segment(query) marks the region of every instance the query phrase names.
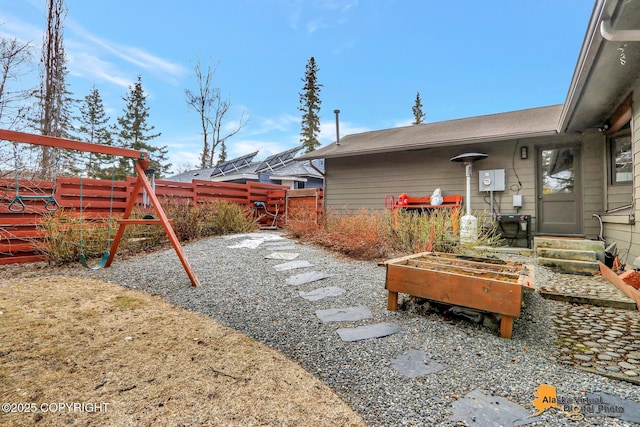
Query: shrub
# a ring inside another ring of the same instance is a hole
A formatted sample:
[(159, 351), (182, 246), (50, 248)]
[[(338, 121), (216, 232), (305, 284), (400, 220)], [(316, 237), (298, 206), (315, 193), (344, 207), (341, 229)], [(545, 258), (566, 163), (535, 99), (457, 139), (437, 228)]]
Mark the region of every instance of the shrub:
[[(56, 212), (46, 215), (39, 226), (46, 236), (37, 246), (51, 264), (62, 264), (77, 261), (81, 252), (88, 259), (101, 257), (110, 247), (118, 227), (117, 217), (100, 220), (81, 219), (77, 214), (61, 209)], [(176, 202), (172, 199), (167, 199), (162, 202), (166, 216), (173, 220), (172, 227), (179, 241), (184, 242), (216, 235), (254, 231), (258, 227), (252, 215), (252, 211), (236, 203), (225, 201), (213, 201), (196, 205)], [(160, 225), (130, 225), (126, 227), (125, 232), (118, 248), (118, 255), (126, 255), (159, 248), (166, 245), (168, 241), (164, 228)], [(150, 210), (138, 208), (132, 213), (131, 218), (142, 218), (146, 215), (154, 213)]]
[(173, 218), (173, 228), (180, 241), (190, 241), (210, 236), (253, 231), (258, 227), (251, 210), (236, 203), (222, 200), (215, 200), (197, 204), (173, 203), (168, 199), (163, 204), (165, 212), (169, 218)]
[[(460, 220), (458, 212), (446, 209), (436, 210), (428, 214), (414, 211), (370, 211), (362, 209), (355, 213), (343, 214), (328, 213), (320, 223), (315, 223), (315, 217), (299, 217), (294, 221), (288, 220), (286, 227), (291, 236), (314, 243), (355, 258), (371, 260), (394, 256), (401, 256), (414, 253), (424, 252), (428, 250), (440, 252), (459, 252), (472, 250), (472, 245), (460, 245), (459, 240), (459, 224)], [(483, 229), (479, 231), (478, 241), (473, 245), (495, 245), (499, 239), (489, 231)], [(487, 221), (482, 217), (477, 221), (482, 225)]]
[(109, 250), (110, 240), (115, 233), (117, 222), (114, 218), (99, 221), (84, 219), (63, 209), (59, 209), (58, 211), (45, 215), (39, 227), (45, 234), (44, 240), (38, 244), (38, 249), (45, 254), (49, 262), (55, 264), (61, 264), (78, 260), (80, 253), (84, 253), (87, 258), (93, 258), (100, 257)]

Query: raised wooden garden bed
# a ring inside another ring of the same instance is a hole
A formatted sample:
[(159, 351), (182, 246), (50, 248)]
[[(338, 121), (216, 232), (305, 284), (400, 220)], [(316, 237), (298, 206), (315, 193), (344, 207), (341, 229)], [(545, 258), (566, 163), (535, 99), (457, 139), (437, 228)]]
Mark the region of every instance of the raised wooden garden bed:
[(489, 258), (430, 252), (425, 252), (386, 261), (379, 263), (387, 268), (385, 287), (388, 291), (388, 310), (398, 310), (398, 292), (435, 301), (450, 305), (467, 307), (501, 315), (500, 328), (500, 337), (510, 338), (512, 333), (513, 319), (520, 316), (523, 290), (534, 290), (533, 267), (525, 264)]

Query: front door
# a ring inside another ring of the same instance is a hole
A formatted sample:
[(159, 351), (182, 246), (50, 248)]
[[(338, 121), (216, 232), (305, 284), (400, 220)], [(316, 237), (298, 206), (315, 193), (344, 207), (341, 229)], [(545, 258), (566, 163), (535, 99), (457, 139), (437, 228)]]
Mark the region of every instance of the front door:
[(537, 230), (539, 234), (568, 235), (582, 234), (581, 166), (579, 145), (573, 144), (537, 147)]

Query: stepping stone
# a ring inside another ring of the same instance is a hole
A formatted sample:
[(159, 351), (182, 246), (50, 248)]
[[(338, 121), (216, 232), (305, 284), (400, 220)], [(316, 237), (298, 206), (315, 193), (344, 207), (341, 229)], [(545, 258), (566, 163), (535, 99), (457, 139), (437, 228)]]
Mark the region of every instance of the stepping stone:
[(377, 324), (369, 325), (352, 328), (342, 328), (337, 330), (337, 332), (343, 341), (348, 342), (383, 337), (394, 334), (402, 330), (401, 326), (391, 323), (379, 323)]
[(448, 366), (432, 360), (430, 360), (425, 364), (426, 351), (422, 350), (410, 350), (401, 355), (391, 360), (391, 366), (402, 374), (410, 378), (414, 378), (438, 372), (447, 368)]
[(290, 246), (294, 245), (294, 242), (284, 239), (281, 241), (272, 241), (265, 243), (265, 247), (267, 247), (271, 249), (275, 249), (284, 246)]
[(286, 251), (295, 250), (295, 248), (296, 248), (294, 244), (287, 244), (285, 245), (279, 245), (281, 246), (275, 245), (265, 245), (265, 249), (266, 248), (273, 251)]
[(259, 239), (246, 239), (242, 241), (241, 242), (234, 245), (228, 246), (228, 248), (237, 249), (255, 249), (263, 243), (263, 240)]
[(358, 306), (356, 307), (334, 308), (322, 310), (317, 310), (315, 313), (322, 323), (341, 321), (355, 321), (373, 318), (371, 311), (366, 306)]
[(281, 252), (274, 252), (264, 257), (267, 259), (289, 260), (293, 260), (299, 256), (300, 255), (299, 253)]
[(586, 393), (586, 397), (596, 403), (591, 406), (592, 411), (587, 411), (584, 405), (581, 412), (587, 416), (603, 416), (617, 418), (629, 422), (637, 423), (640, 418), (640, 403), (634, 401), (630, 399), (624, 399), (615, 395), (602, 392), (596, 393)]
[(226, 240), (229, 240), (241, 238), (259, 239), (265, 241), (274, 241), (287, 240), (283, 237), (275, 234), (261, 233), (242, 233), (240, 234), (226, 235), (222, 237)]
[(309, 267), (313, 265), (309, 262), (305, 260), (299, 260), (297, 261), (291, 261), (286, 263), (280, 264), (273, 266), (274, 269), (278, 271), (283, 271), (295, 269), (300, 268)]
[(254, 249), (256, 248), (266, 241), (284, 240), (284, 238), (280, 236), (268, 234), (261, 234), (258, 233), (254, 234), (241, 234), (223, 237), (226, 239), (242, 238), (244, 237), (246, 239), (238, 243), (227, 248), (241, 248)]
[(299, 292), (299, 295), (303, 298), (310, 301), (315, 301), (344, 294), (346, 292), (344, 289), (337, 287), (326, 287), (307, 292)]
[(523, 426), (538, 421), (540, 417), (531, 417), (530, 411), (523, 407), (502, 397), (486, 395), (478, 390), (473, 390), (463, 398), (453, 402), (452, 407), (452, 415), (450, 420), (454, 421), (464, 421), (467, 425), (474, 426)]
[(289, 277), (286, 282), (288, 285), (297, 286), (304, 284), (309, 283), (327, 278), (334, 276), (331, 274), (315, 271), (310, 271)]

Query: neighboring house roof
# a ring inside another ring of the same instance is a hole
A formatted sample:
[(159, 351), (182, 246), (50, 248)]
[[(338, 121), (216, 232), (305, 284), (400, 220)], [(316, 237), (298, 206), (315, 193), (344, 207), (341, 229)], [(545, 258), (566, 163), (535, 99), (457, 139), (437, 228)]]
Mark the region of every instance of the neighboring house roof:
[(250, 172), (254, 172), (255, 168), (252, 162), (253, 158), (259, 153), (256, 150), (255, 152), (229, 160), (219, 164), (215, 166), (211, 174), (211, 177), (223, 176), (233, 174), (240, 174)]
[(563, 105), (550, 106), (482, 116), (395, 128), (349, 135), (342, 137), (339, 144), (334, 143), (304, 155), (298, 159), (332, 158), (420, 149), (446, 145), (455, 145), (522, 138), (555, 134)]
[(210, 168), (198, 169), (192, 170), (178, 174), (168, 178), (168, 180), (182, 182), (191, 182), (195, 179), (210, 180), (215, 177), (222, 175), (237, 174), (254, 173), (256, 163), (252, 163), (253, 158), (259, 153), (256, 150), (255, 152), (232, 159)]
[(255, 169), (256, 172), (265, 172), (272, 171), (276, 170), (285, 166), (293, 160), (295, 156), (303, 147), (302, 145), (297, 147), (278, 153), (268, 157), (258, 165)]
[[(595, 5), (569, 89), (558, 128), (559, 132), (571, 132), (602, 127), (609, 116), (625, 99), (630, 93), (634, 83), (640, 76), (640, 68), (637, 61), (640, 56), (640, 1), (616, 0), (598, 0)], [(611, 39), (622, 35), (622, 40), (606, 40), (605, 35)]]
[(275, 171), (270, 175), (270, 179), (274, 180), (291, 179), (305, 181), (309, 178), (323, 179), (323, 169), (319, 169), (319, 165), (312, 165), (310, 161), (294, 161), (289, 164)]
[(305, 182), (308, 177), (323, 178), (323, 174), (317, 170), (323, 171), (323, 166), (312, 167), (308, 162), (301, 162), (294, 159), (296, 154), (303, 148), (303, 145), (272, 155), (262, 161), (252, 162), (253, 158), (257, 155), (258, 151), (226, 161), (212, 168), (193, 170), (175, 175), (167, 179), (174, 181), (185, 182), (191, 182), (195, 179), (216, 181), (253, 180), (259, 180), (260, 173), (264, 173), (277, 180), (284, 179), (294, 179), (298, 177)]

